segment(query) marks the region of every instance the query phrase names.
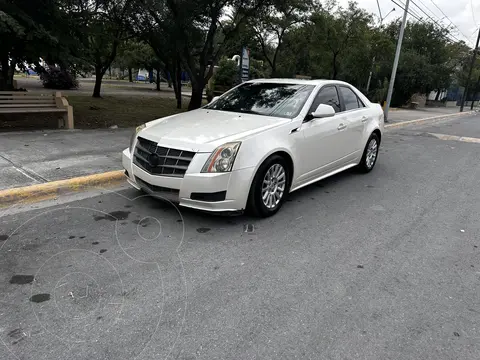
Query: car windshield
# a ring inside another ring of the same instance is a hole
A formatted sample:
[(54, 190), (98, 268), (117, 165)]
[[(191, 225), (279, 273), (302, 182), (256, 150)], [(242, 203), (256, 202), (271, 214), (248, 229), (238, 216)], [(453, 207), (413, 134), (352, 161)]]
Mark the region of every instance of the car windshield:
[(293, 118), (297, 116), (314, 88), (314, 85), (270, 83), (254, 82), (256, 83), (246, 83), (232, 90), (214, 102), (204, 107), (207, 109), (220, 110), (261, 115), (286, 118)]

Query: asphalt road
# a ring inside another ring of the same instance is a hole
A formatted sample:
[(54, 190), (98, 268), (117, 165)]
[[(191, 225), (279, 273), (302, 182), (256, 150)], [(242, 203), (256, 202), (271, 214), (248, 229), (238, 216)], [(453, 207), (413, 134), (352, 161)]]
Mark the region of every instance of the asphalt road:
[(294, 193), (277, 216), (263, 220), (246, 217), (217, 217), (174, 207), (146, 197), (131, 189), (61, 199), (61, 204), (33, 209), (11, 209), (0, 218), (0, 341), (0, 359), (327, 359), (480, 359), (480, 180), (480, 144), (442, 140), (429, 136), (428, 132), (480, 137), (480, 115), (433, 124), (389, 131), (385, 136), (377, 166), (371, 174), (344, 173)]

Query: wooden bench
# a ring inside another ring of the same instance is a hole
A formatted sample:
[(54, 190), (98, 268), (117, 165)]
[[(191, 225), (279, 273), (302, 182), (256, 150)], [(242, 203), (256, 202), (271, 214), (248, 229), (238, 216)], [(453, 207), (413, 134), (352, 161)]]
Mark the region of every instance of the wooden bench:
[(5, 91), (0, 91), (0, 114), (31, 113), (62, 113), (62, 117), (59, 121), (59, 128), (74, 129), (73, 107), (68, 104), (66, 98), (62, 97), (61, 92), (52, 93), (48, 94), (16, 91), (11, 92)]

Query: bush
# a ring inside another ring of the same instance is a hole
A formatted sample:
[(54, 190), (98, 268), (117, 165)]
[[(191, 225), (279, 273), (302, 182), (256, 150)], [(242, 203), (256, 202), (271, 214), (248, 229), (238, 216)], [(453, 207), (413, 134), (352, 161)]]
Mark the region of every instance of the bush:
[(225, 58), (222, 58), (219, 63), (214, 78), (215, 85), (229, 88), (236, 84), (238, 80), (239, 76), (239, 71), (237, 66), (236, 61)]
[(44, 87), (48, 89), (66, 90), (78, 88), (78, 82), (76, 79), (76, 77), (66, 70), (55, 67), (47, 68), (47, 69), (39, 75)]

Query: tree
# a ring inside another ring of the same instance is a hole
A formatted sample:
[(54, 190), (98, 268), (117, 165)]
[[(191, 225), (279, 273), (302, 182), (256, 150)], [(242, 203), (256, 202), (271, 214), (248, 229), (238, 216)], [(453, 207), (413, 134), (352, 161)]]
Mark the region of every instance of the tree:
[(370, 30), (369, 25), (372, 21), (372, 16), (358, 7), (357, 3), (350, 1), (346, 9), (340, 6), (335, 7), (335, 3), (331, 3), (329, 7), (320, 10), (312, 15), (312, 21), (315, 25), (315, 36), (317, 40), (330, 56), (331, 69), (329, 72), (329, 78), (336, 79), (341, 71), (342, 63), (341, 59), (344, 54), (348, 54), (352, 48), (358, 48), (365, 44), (365, 36)]
[(214, 76), (215, 85), (219, 85), (224, 86), (229, 88), (234, 86), (234, 84), (238, 82), (239, 70), (236, 61), (229, 59), (225, 57), (219, 61), (218, 67)]
[(134, 7), (134, 0), (64, 0), (66, 12), (80, 31), (81, 35), (80, 44), (82, 47), (84, 60), (93, 66), (96, 79), (92, 97), (101, 97), (101, 85), (103, 77), (116, 57), (119, 45), (127, 38), (128, 32), (128, 15)]
[[(412, 95), (416, 93), (428, 94), (433, 90), (441, 90), (449, 87), (458, 62), (456, 51), (458, 50), (458, 46), (452, 46), (447, 37), (448, 31), (444, 29), (440, 29), (433, 24), (421, 22), (411, 22), (406, 25), (403, 43), (392, 101), (393, 106), (400, 106), (408, 102)], [(399, 21), (390, 24), (385, 30), (391, 37), (391, 41), (394, 42), (397, 36), (399, 29)], [(387, 77), (391, 67), (391, 62), (385, 64), (384, 68), (380, 72), (383, 76)]]
[(23, 67), (25, 63), (39, 64), (40, 57), (47, 58), (64, 51), (66, 45), (59, 39), (63, 30), (67, 33), (63, 15), (55, 0), (20, 0), (12, 1), (0, 0), (0, 64), (1, 68), (0, 77), (0, 90), (13, 90), (13, 77), (16, 66)]
[(150, 49), (149, 45), (138, 41), (132, 40), (127, 40), (120, 44), (118, 49), (118, 53), (116, 58), (111, 66), (117, 67), (123, 71), (126, 70), (128, 71), (129, 82), (133, 82), (133, 69), (145, 68), (144, 64), (149, 61), (147, 59), (150, 55)]
[[(213, 73), (213, 68), (223, 54), (230, 39), (238, 35), (241, 26), (266, 4), (266, 0), (203, 0), (186, 2), (177, 0), (167, 0), (163, 3), (156, 1), (148, 0), (146, 9), (159, 33), (167, 37), (173, 47), (173, 61), (184, 68), (188, 74), (192, 85), (192, 94), (188, 109), (192, 110), (201, 106), (204, 88)], [(219, 20), (230, 11), (231, 19), (226, 25)], [(176, 71), (177, 77), (180, 71)]]
[(277, 76), (277, 60), (284, 43), (284, 38), (290, 30), (307, 21), (309, 12), (313, 6), (313, 1), (297, 0), (275, 0), (272, 4), (264, 8), (260, 15), (251, 20), (251, 25), (255, 32), (255, 35), (261, 47), (264, 56), (271, 69), (271, 76)]

